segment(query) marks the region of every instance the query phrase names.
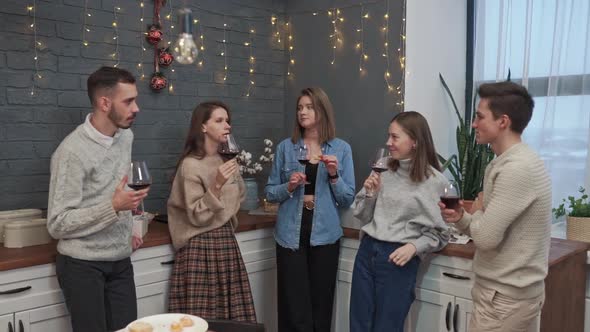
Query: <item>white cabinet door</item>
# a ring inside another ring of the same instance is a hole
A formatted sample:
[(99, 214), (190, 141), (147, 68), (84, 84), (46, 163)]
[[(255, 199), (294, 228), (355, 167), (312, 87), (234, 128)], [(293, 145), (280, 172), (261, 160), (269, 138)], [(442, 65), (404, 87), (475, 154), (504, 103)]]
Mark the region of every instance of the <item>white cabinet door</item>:
[(143, 317), (152, 315), (166, 313), (168, 309), (169, 280), (160, 282), (137, 287), (136, 290), (138, 313), (138, 317)]
[(15, 313), (14, 317), (15, 325), (15, 332), (67, 332), (72, 331), (70, 317), (64, 302), (31, 310)]
[(438, 332), (436, 331), (445, 332), (452, 331), (452, 314), (454, 306), (454, 302), (455, 298), (452, 296), (418, 288), (416, 290), (416, 299), (413, 304), (406, 320), (405, 331), (412, 332)]
[(473, 304), (471, 300), (464, 299), (459, 297), (455, 298), (455, 306), (453, 312), (453, 332), (467, 332), (468, 325), (471, 318), (471, 314), (473, 309)]
[(0, 316), (0, 332), (15, 332), (14, 327), (14, 319), (13, 321), (14, 316), (13, 314), (10, 314), (6, 315)]
[(351, 292), (351, 287), (352, 273), (344, 270), (338, 270), (338, 277), (336, 287), (334, 308), (332, 330), (336, 332), (349, 332), (349, 308)]
[(257, 317), (257, 321), (264, 324), (267, 332), (273, 332), (277, 331), (277, 303), (276, 266), (274, 258), (271, 259), (248, 264), (248, 275)]

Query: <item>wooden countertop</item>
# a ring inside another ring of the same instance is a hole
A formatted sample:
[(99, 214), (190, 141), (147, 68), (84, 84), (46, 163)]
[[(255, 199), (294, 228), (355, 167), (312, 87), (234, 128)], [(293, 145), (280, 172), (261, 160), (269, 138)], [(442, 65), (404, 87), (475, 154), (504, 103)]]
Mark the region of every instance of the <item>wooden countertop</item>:
[[(12, 249), (0, 247), (0, 271), (22, 268), (31, 266), (51, 263), (55, 262), (57, 240), (45, 245), (34, 246), (17, 249)], [(558, 263), (570, 256), (589, 249), (590, 244), (582, 242), (552, 238), (549, 261), (550, 266)], [(271, 215), (250, 215), (246, 212), (238, 212), (239, 225), (236, 232), (242, 232), (273, 227), (275, 223), (276, 217)], [(143, 248), (162, 245), (171, 243), (167, 225), (159, 222), (152, 222), (149, 226), (149, 231), (144, 238)], [(475, 248), (473, 241), (465, 245), (460, 245), (450, 244), (437, 254), (460, 257), (469, 259), (473, 259)], [(344, 228), (344, 237), (354, 239), (358, 239), (359, 231), (356, 229)]]

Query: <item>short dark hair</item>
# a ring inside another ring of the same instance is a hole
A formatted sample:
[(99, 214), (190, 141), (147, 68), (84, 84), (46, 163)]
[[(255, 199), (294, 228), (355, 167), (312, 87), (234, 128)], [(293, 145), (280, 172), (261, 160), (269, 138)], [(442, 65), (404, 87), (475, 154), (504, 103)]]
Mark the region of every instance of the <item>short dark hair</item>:
[(136, 81), (135, 77), (127, 70), (114, 67), (103, 66), (94, 72), (88, 77), (87, 84), (88, 95), (92, 104), (95, 105), (95, 96), (98, 90), (103, 89), (110, 89), (114, 87), (119, 83), (129, 83), (134, 84)]
[(488, 83), (480, 85), (477, 92), (480, 98), (486, 98), (489, 102), (488, 106), (496, 119), (505, 114), (511, 119), (511, 125), (510, 129), (521, 135), (531, 119), (534, 106), (534, 101), (526, 88), (513, 82), (505, 81), (506, 82)]

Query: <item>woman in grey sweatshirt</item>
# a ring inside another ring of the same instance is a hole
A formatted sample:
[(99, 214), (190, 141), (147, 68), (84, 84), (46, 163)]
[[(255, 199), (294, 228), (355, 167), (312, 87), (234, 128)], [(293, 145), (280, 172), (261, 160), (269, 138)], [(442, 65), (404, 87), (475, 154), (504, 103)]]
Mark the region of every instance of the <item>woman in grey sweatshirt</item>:
[(350, 332), (358, 332), (403, 331), (404, 322), (415, 296), (415, 283), (419, 263), (426, 254), (440, 250), (446, 245), (448, 238), (447, 227), (441, 218), (438, 206), (440, 195), (448, 181), (441, 173), (428, 123), (424, 117), (416, 112), (402, 112), (393, 118), (389, 126), (387, 145), (391, 156), (388, 170), (381, 173), (372, 172), (364, 183), (364, 187), (357, 195), (353, 204), (355, 216), (364, 224), (361, 230), (361, 242), (355, 261), (353, 272), (350, 309)]

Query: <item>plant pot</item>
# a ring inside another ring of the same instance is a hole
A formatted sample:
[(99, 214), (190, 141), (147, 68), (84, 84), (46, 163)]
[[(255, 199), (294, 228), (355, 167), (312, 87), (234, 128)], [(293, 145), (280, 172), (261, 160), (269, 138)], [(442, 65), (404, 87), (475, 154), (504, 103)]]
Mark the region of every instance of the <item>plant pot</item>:
[(258, 190), (258, 185), (254, 178), (245, 178), (244, 180), (246, 193), (244, 201), (240, 204), (240, 210), (253, 210), (257, 209), (259, 205)]
[(567, 220), (566, 236), (568, 240), (574, 240), (586, 242), (590, 242), (590, 217), (573, 217), (567, 216), (566, 220)]

